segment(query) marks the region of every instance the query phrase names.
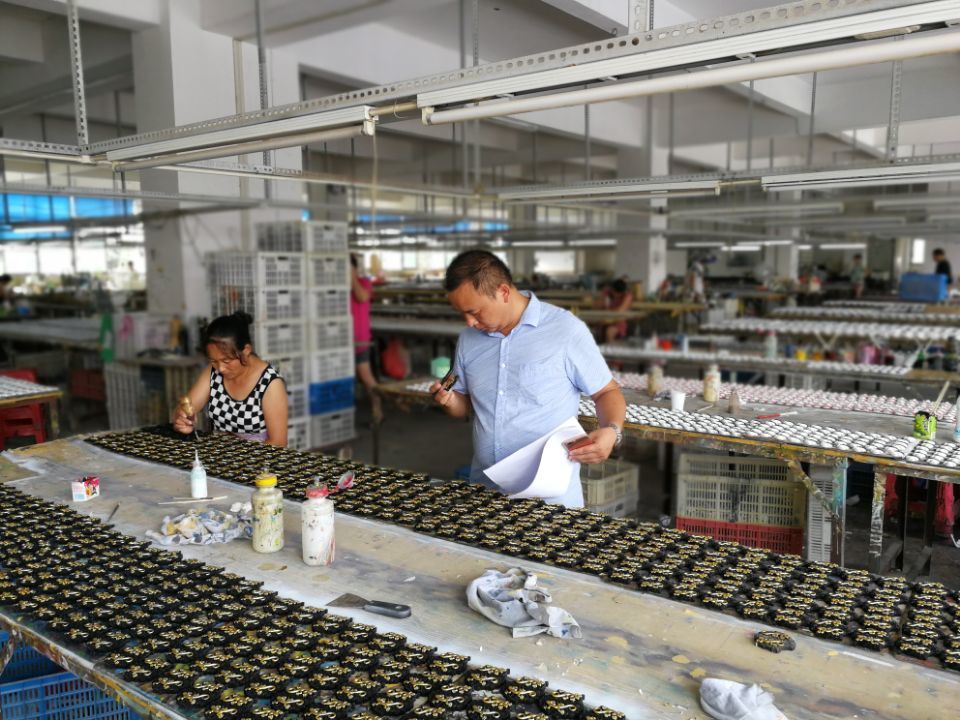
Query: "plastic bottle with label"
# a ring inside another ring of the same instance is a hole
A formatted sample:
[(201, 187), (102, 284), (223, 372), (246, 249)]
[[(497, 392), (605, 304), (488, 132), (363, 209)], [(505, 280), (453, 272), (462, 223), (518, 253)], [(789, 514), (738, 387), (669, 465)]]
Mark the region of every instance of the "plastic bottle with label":
[(777, 356), (777, 336), (774, 331), (770, 331), (766, 336), (764, 340), (764, 357), (767, 359), (775, 359)]
[(720, 371), (718, 365), (712, 363), (708, 368), (704, 376), (703, 385), (703, 400), (710, 403), (715, 403), (719, 400), (720, 380)]
[(302, 531), (302, 553), (304, 563), (312, 566), (329, 565), (334, 561), (335, 546), (334, 504), (327, 496), (326, 487), (312, 486), (306, 489), (307, 500), (301, 505)]
[(190, 490), (192, 498), (203, 498), (208, 497), (207, 481), (207, 477), (205, 469), (199, 458), (198, 451), (195, 449), (195, 459), (192, 466), (190, 474)]
[(254, 551), (262, 553), (269, 553), (281, 550), (284, 542), (283, 503), (282, 491), (276, 487), (278, 481), (276, 475), (264, 473), (255, 479), (256, 490), (252, 494), (251, 498), (252, 510), (252, 543)]

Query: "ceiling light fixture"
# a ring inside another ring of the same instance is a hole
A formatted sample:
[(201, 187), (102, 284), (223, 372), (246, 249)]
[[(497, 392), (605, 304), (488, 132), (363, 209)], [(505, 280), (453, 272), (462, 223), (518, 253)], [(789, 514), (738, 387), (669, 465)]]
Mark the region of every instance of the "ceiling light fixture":
[(572, 247), (615, 247), (617, 243), (616, 239), (610, 238), (612, 239), (595, 239), (573, 240), (568, 241), (568, 245)]
[(709, 218), (717, 216), (743, 216), (752, 217), (826, 214), (840, 214), (845, 210), (842, 202), (811, 202), (807, 203), (769, 203), (752, 205), (682, 208), (668, 211), (671, 218)]
[[(423, 124), (433, 125), (505, 116), (535, 111), (583, 105), (659, 94), (721, 86), (790, 75), (798, 75), (840, 68), (864, 65), (960, 51), (960, 32), (948, 32), (879, 42), (862, 42), (849, 47), (681, 73), (672, 75), (516, 99), (478, 102), (504, 93), (471, 86), (418, 94), (417, 103), (423, 110)], [(448, 110), (435, 110), (440, 105), (472, 101), (479, 104)], [(544, 90), (557, 85), (541, 78), (528, 90)]]
[(613, 180), (562, 186), (523, 186), (501, 190), (497, 192), (498, 199), (504, 202), (513, 203), (537, 202), (542, 200), (565, 199), (583, 199), (587, 198), (595, 200), (616, 199), (656, 199), (666, 197), (689, 196), (693, 194), (704, 195), (714, 195), (719, 194), (720, 185), (718, 180), (672, 180), (665, 178), (651, 178), (643, 180)]
[(731, 252), (760, 252), (762, 248), (757, 244), (752, 245), (737, 245), (725, 247), (724, 250)]
[(760, 182), (765, 191), (777, 192), (801, 189), (806, 190), (865, 187), (951, 181), (960, 179), (960, 161), (951, 163), (896, 165), (890, 165), (779, 175), (763, 176)]
[(726, 247), (726, 244), (721, 242), (678, 242), (673, 244), (674, 248), (682, 249), (691, 248), (721, 248)]
[(68, 232), (68, 229), (66, 225), (33, 225), (31, 226), (24, 226), (14, 227), (12, 232), (16, 234), (56, 233)]
[(829, 243), (817, 245), (818, 249), (825, 250), (849, 250), (866, 249), (866, 243)]

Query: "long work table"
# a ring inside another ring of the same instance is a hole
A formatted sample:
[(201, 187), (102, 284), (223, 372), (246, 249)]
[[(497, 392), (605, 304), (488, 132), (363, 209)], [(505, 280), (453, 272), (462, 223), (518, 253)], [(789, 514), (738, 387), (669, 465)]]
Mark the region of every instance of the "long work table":
[[(774, 694), (777, 706), (793, 720), (871, 716), (895, 719), (948, 717), (960, 700), (960, 675), (853, 646), (795, 633), (796, 650), (774, 656), (752, 645), (754, 632), (767, 626), (708, 609), (621, 587), (588, 575), (430, 537), (384, 522), (337, 513), (337, 559), (331, 567), (306, 567), (301, 560), (299, 503), (285, 501), (285, 549), (270, 555), (255, 554), (246, 540), (207, 546), (178, 546), (184, 557), (219, 566), (290, 598), (318, 607), (344, 592), (411, 605), (413, 615), (398, 621), (342, 607), (337, 612), (416, 641), (469, 656), (472, 663), (509, 667), (512, 674), (539, 677), (554, 687), (584, 693), (590, 705), (606, 704), (631, 718), (706, 718), (697, 703), (698, 684), (705, 676), (760, 683)], [(69, 479), (96, 469), (103, 481), (101, 497), (71, 507), (82, 513), (105, 519), (118, 504), (112, 523), (117, 531), (138, 538), (159, 526), (163, 516), (184, 509), (157, 504), (186, 492), (189, 482), (185, 471), (116, 455), (74, 440), (51, 443), (5, 455), (0, 477), (31, 496), (66, 504)], [(574, 615), (583, 629), (583, 639), (562, 641), (544, 636), (513, 639), (507, 629), (491, 624), (466, 607), (465, 585), (489, 567), (505, 568), (517, 564), (535, 572), (556, 602)], [(64, 646), (63, 642), (5, 612), (0, 623), (18, 638), (40, 648), (135, 709), (156, 716), (180, 718), (176, 708), (126, 682), (93, 659)], [(226, 499), (212, 505), (223, 508), (249, 497), (248, 488), (211, 477), (211, 492)]]

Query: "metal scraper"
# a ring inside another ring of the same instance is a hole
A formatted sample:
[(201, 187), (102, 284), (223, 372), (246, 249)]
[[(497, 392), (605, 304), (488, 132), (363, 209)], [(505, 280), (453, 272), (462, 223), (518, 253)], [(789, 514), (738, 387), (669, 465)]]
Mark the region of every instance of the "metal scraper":
[(355, 594), (346, 593), (327, 603), (327, 607), (345, 607), (360, 608), (369, 612), (395, 618), (405, 618), (411, 616), (411, 610), (410, 606), (402, 604), (382, 601), (370, 600), (369, 601)]

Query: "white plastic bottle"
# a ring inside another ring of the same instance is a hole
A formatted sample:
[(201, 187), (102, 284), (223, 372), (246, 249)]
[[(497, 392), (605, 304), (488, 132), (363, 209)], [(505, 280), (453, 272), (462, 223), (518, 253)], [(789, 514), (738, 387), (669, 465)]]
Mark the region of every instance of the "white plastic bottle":
[(195, 459), (192, 466), (190, 474), (190, 490), (192, 498), (203, 498), (208, 497), (207, 481), (207, 477), (205, 469), (199, 458), (198, 451), (195, 449)]
[(312, 486), (306, 489), (307, 500), (301, 505), (302, 531), (302, 553), (304, 563), (311, 566), (328, 565), (334, 561), (335, 548), (334, 503), (326, 495), (326, 487)]
[(765, 336), (764, 349), (764, 354), (766, 359), (775, 359), (777, 356), (777, 336), (775, 331), (771, 331)]
[(276, 475), (265, 473), (255, 479), (256, 490), (252, 494), (251, 498), (252, 510), (252, 545), (255, 552), (268, 553), (279, 551), (283, 547), (284, 539), (283, 506), (282, 491), (277, 488), (277, 479)]
[(703, 400), (710, 403), (715, 403), (719, 400), (720, 378), (720, 371), (718, 365), (712, 363), (708, 368), (703, 380)]

